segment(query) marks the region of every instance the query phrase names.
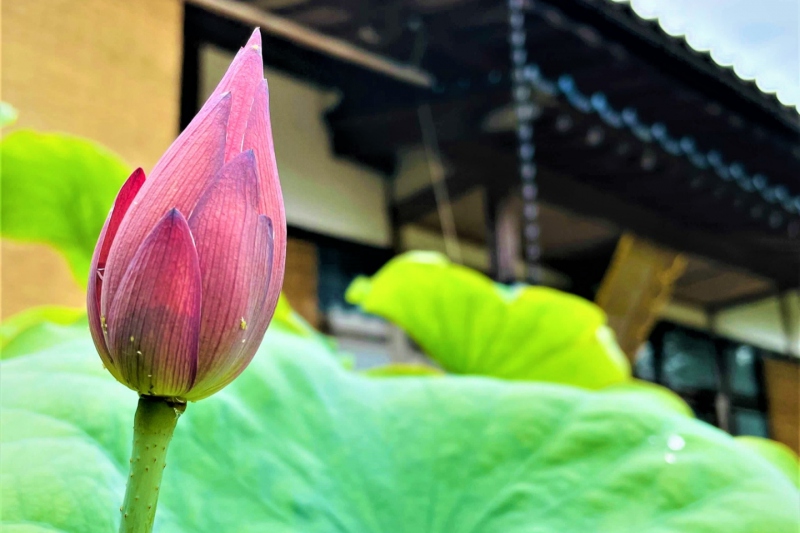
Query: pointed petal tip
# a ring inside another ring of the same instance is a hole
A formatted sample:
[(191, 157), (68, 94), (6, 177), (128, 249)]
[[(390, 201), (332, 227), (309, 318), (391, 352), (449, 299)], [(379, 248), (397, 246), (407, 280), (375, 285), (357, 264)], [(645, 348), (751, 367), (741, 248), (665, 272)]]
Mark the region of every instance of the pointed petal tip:
[(181, 219), (185, 220), (185, 218), (181, 211), (176, 207), (172, 207), (167, 213), (165, 217), (166, 218), (168, 218), (173, 221)]
[(227, 174), (233, 172), (234, 175), (239, 175), (244, 174), (246, 177), (251, 175), (257, 178), (257, 163), (255, 154), (253, 149), (247, 149), (247, 150), (240, 152), (226, 163), (220, 173)]
[[(174, 227), (184, 228), (191, 235), (189, 228), (188, 220), (177, 207), (174, 207), (168, 211), (157, 225), (157, 227), (163, 224), (166, 225), (170, 225)], [(192, 240), (193, 242), (193, 235)]]
[(256, 27), (250, 37), (247, 43), (246, 47), (251, 47), (259, 51), (260, 54), (262, 44), (260, 27)]
[(138, 194), (146, 179), (145, 174), (142, 168), (138, 168), (126, 179), (116, 197), (104, 229), (99, 238), (98, 245), (98, 254), (92, 269), (101, 268), (105, 268), (112, 244), (125, 215)]
[(129, 180), (136, 181), (136, 182), (140, 181), (144, 181), (146, 178), (145, 173), (141, 167), (137, 167), (139, 168), (136, 168), (128, 179)]

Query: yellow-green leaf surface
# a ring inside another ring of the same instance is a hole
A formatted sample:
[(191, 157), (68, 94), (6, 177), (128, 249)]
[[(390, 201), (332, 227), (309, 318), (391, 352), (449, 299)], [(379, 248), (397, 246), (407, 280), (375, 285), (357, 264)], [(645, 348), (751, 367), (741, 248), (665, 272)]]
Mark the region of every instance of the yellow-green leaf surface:
[(358, 278), (348, 290), (347, 298), (365, 311), (383, 317), (399, 326), (447, 371), (454, 373), (484, 375), (517, 380), (533, 380), (565, 383), (588, 388), (599, 388), (627, 380), (630, 376), (629, 365), (606, 324), (606, 316), (596, 305), (581, 298), (548, 288), (524, 286), (510, 288), (496, 284), (478, 272), (450, 262), (440, 254), (425, 252), (412, 252), (394, 258), (370, 279)]
[(131, 171), (117, 156), (101, 146), (85, 139), (59, 134), (44, 134), (28, 131), (16, 131), (4, 137), (0, 143), (0, 179), (2, 183), (2, 212), (0, 216), (2, 236), (20, 241), (50, 244), (64, 254), (76, 279), (85, 286), (92, 254), (98, 236), (118, 190)]
[(443, 371), (437, 368), (428, 365), (408, 363), (393, 363), (368, 369), (363, 372), (364, 375), (375, 377), (408, 377), (431, 376), (436, 377), (444, 375)]
[(279, 322), (290, 331), (303, 336), (312, 336), (318, 334), (290, 305), (285, 295), (281, 292), (272, 320), (273, 323)]
[[(340, 368), (323, 341), (271, 327), (257, 356), (241, 377), (219, 394), (190, 406), (179, 422), (168, 456), (155, 533), (684, 533), (797, 533), (799, 493), (780, 471), (724, 433), (663, 406), (650, 395), (607, 390), (600, 392), (560, 385), (463, 376), (370, 378)], [(0, 362), (0, 506), (0, 530), (97, 533), (116, 533), (127, 473), (136, 396), (104, 371), (89, 339), (76, 339)]]

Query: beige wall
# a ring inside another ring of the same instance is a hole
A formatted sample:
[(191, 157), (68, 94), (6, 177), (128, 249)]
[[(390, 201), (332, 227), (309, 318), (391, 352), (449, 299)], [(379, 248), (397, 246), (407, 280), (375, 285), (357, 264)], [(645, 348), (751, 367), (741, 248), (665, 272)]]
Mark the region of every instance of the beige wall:
[(130, 164), (150, 168), (176, 135), (178, 126), (182, 32), (182, 3), (178, 0), (24, 0), (2, 2), (2, 70), (0, 81), (3, 99), (16, 107), (20, 113), (19, 126), (44, 130), (57, 130), (88, 137), (104, 144), (122, 155)]
[[(788, 338), (784, 326), (781, 306), (777, 298), (773, 297), (735, 307), (719, 313), (716, 318), (715, 332), (722, 337), (749, 343), (770, 350), (795, 356), (800, 356), (800, 291), (792, 291), (783, 296), (790, 313), (789, 320), (790, 329)], [(710, 317), (703, 309), (673, 303), (667, 306), (661, 314), (661, 318), (698, 329), (710, 330)]]
[[(182, 3), (178, 0), (7, 0), (2, 3), (2, 71), (0, 75), (0, 96), (19, 110), (20, 116), (16, 127), (65, 132), (84, 136), (100, 142), (119, 153), (129, 163), (149, 170), (177, 133), (178, 122), (182, 28)], [(83, 305), (82, 290), (69, 274), (63, 260), (43, 247), (2, 242), (2, 317), (33, 305), (48, 303)]]
[(718, 333), (723, 336), (739, 340), (744, 340), (758, 346), (800, 357), (800, 291), (794, 291), (782, 296), (789, 313), (788, 321), (789, 331), (785, 329), (781, 304), (777, 298), (771, 298), (736, 307), (720, 313), (718, 317)]

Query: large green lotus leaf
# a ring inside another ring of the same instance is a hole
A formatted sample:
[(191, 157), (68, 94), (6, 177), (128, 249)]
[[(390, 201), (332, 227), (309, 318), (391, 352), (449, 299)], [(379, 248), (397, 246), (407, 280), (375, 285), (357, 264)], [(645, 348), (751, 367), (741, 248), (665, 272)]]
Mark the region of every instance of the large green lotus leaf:
[[(0, 359), (7, 359), (19, 355), (36, 351), (75, 338), (85, 338), (85, 333), (88, 329), (88, 322), (84, 308), (77, 308), (61, 306), (39, 306), (27, 309), (8, 318), (0, 324)], [(84, 325), (84, 329), (76, 328), (64, 328), (59, 326), (78, 324)]]
[[(156, 528), (159, 533), (334, 533), (606, 533), (797, 533), (799, 492), (775, 467), (722, 432), (664, 407), (647, 394), (635, 398), (633, 390), (594, 392), (567, 386), (459, 376), (371, 379), (342, 369), (319, 338), (299, 336), (281, 327), (271, 329), (253, 363), (232, 385), (213, 397), (190, 405), (180, 421), (168, 456)], [(89, 340), (73, 340), (39, 352), (0, 362), (1, 449), (0, 486), (3, 531), (114, 533), (128, 466), (135, 395), (104, 372)]]
[(694, 413), (692, 409), (679, 395), (667, 388), (657, 384), (637, 379), (633, 379), (626, 382), (608, 387), (602, 390), (619, 394), (631, 394), (632, 401), (635, 401), (643, 395), (649, 395), (652, 400), (661, 404), (664, 408), (684, 416), (694, 417)]
[(769, 439), (751, 436), (741, 436), (736, 438), (737, 442), (741, 445), (748, 447), (766, 459), (785, 474), (792, 482), (796, 487), (800, 488), (800, 462), (797, 455), (790, 448), (783, 444)]
[(589, 388), (598, 388), (626, 381), (630, 376), (630, 367), (606, 323), (606, 316), (596, 305), (581, 298), (548, 288), (521, 286), (511, 288), (496, 284), (478, 272), (450, 262), (441, 254), (426, 252), (412, 252), (394, 258), (370, 279), (358, 278), (348, 290), (347, 299), (367, 312), (381, 316), (398, 325), (447, 371), (460, 374), (484, 375), (517, 380), (537, 380), (569, 384)]
[(118, 190), (130, 171), (120, 158), (101, 146), (88, 140), (61, 134), (44, 134), (28, 131), (16, 131), (3, 138), (0, 144), (2, 195), (1, 231), (3, 236), (16, 240), (49, 244), (64, 254), (76, 279), (85, 286), (91, 258), (96, 241)]

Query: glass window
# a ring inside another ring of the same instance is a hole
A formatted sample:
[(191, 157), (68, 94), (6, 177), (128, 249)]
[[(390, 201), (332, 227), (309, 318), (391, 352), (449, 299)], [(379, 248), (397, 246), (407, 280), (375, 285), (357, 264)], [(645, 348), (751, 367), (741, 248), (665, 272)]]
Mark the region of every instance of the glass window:
[(756, 397), (759, 389), (755, 371), (756, 357), (756, 351), (754, 347), (746, 345), (738, 345), (726, 351), (726, 355), (728, 370), (730, 377), (731, 389), (734, 394), (750, 397)]
[(316, 242), (318, 254), (319, 269), (318, 293), (320, 310), (326, 313), (335, 308), (351, 309), (351, 305), (345, 302), (344, 296), (347, 289), (354, 278), (359, 275), (371, 275), (392, 257), (391, 250), (345, 242), (327, 238), (318, 238)]
[(736, 434), (741, 435), (749, 435), (768, 438), (769, 434), (765, 413), (755, 410), (739, 408), (734, 408), (733, 412)]
[(654, 353), (652, 344), (649, 341), (644, 343), (638, 351), (636, 355), (634, 367), (634, 374), (637, 378), (648, 381), (655, 382), (656, 380), (655, 363)]
[(718, 390), (719, 379), (715, 351), (715, 345), (712, 339), (706, 336), (695, 335), (687, 331), (677, 329), (665, 333), (663, 342), (664, 380), (669, 388), (677, 390)]

